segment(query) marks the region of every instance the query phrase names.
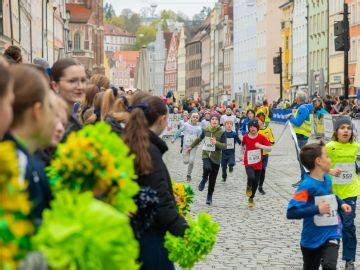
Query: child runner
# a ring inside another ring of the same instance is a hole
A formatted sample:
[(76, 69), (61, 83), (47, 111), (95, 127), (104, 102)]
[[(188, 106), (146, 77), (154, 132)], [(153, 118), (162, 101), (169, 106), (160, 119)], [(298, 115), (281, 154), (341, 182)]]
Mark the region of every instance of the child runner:
[(357, 240), (356, 236), (355, 217), (357, 197), (360, 193), (360, 187), (356, 170), (356, 166), (357, 154), (360, 148), (358, 143), (354, 142), (354, 136), (351, 119), (347, 117), (339, 117), (335, 123), (334, 127), (335, 131), (333, 136), (333, 140), (326, 145), (331, 161), (331, 167), (338, 169), (336, 176), (332, 180), (333, 193), (343, 200), (353, 208), (349, 215), (340, 214), (343, 225), (343, 255), (342, 259), (346, 262), (345, 267), (346, 270), (354, 269), (354, 264), (356, 252)]
[[(182, 118), (179, 122), (179, 129), (182, 130), (186, 122), (187, 123), (188, 121), (188, 117), (189, 119), (188, 112), (186, 111), (184, 111), (182, 117)], [(180, 136), (181, 142), (181, 148), (180, 153), (183, 153), (184, 139), (184, 135), (182, 131)]]
[[(259, 130), (259, 134), (261, 134), (265, 136), (269, 141), (271, 146), (274, 145), (275, 142), (272, 130), (271, 131), (270, 127), (266, 126), (266, 116), (262, 111), (255, 116), (259, 119), (258, 120), (260, 129)], [(259, 193), (263, 195), (265, 195), (265, 191), (263, 190), (263, 186), (265, 178), (266, 170), (268, 162), (269, 156), (269, 152), (264, 150), (264, 154), (262, 162), (262, 169), (260, 177), (259, 188)]]
[(206, 110), (204, 114), (204, 117), (201, 122), (201, 127), (204, 131), (210, 124), (210, 121), (211, 115), (209, 110)]
[(189, 183), (192, 179), (191, 176), (194, 165), (195, 158), (197, 149), (197, 147), (194, 148), (190, 153), (187, 151), (191, 146), (191, 145), (195, 140), (197, 138), (201, 136), (202, 131), (201, 127), (198, 122), (199, 122), (199, 114), (195, 112), (194, 111), (191, 115), (190, 120), (184, 124), (184, 127), (177, 132), (174, 136), (172, 143), (176, 140), (180, 133), (185, 135), (184, 136), (184, 143), (183, 160), (185, 164), (188, 164), (187, 176), (187, 180)]
[(227, 178), (227, 168), (229, 165), (229, 172), (231, 173), (233, 172), (233, 168), (235, 165), (235, 141), (240, 145), (241, 145), (241, 141), (239, 137), (235, 131), (233, 131), (233, 123), (230, 119), (226, 119), (224, 122), (225, 130), (224, 134), (226, 139), (226, 143), (227, 145), (226, 149), (222, 150), (222, 159), (221, 163), (222, 171), (222, 181), (225, 182)]
[(302, 164), (311, 172), (307, 174), (290, 201), (288, 206), (287, 215), (287, 219), (304, 219), (300, 243), (303, 256), (303, 269), (308, 270), (319, 269), (321, 262), (323, 269), (336, 269), (341, 231), (341, 222), (338, 215), (338, 211), (342, 210), (348, 215), (351, 211), (351, 207), (332, 193), (331, 178), (329, 175), (331, 163), (328, 153), (322, 142), (307, 145), (303, 147), (300, 153), (300, 159)]
[(248, 129), (247, 129), (249, 121), (253, 119), (255, 117), (255, 113), (254, 110), (250, 109), (248, 111), (247, 109), (246, 116), (247, 116), (243, 122), (240, 130), (241, 130), (242, 135), (244, 135), (248, 133)]
[(198, 187), (199, 191), (203, 191), (205, 187), (206, 182), (209, 181), (208, 191), (207, 196), (206, 204), (211, 205), (212, 203), (212, 196), (215, 188), (216, 180), (220, 166), (221, 160), (221, 150), (226, 149), (226, 143), (223, 130), (219, 125), (219, 120), (218, 115), (215, 114), (211, 116), (210, 126), (203, 131), (200, 137), (196, 139), (188, 150), (189, 152), (193, 150), (203, 139), (204, 141), (202, 150), (203, 168), (203, 177)]
[(255, 119), (249, 120), (248, 127), (249, 133), (244, 136), (242, 142), (242, 152), (244, 152), (244, 164), (248, 179), (247, 182), (246, 194), (249, 198), (248, 205), (250, 208), (254, 207), (254, 198), (259, 184), (262, 168), (262, 164), (263, 154), (264, 150), (271, 152), (270, 141), (264, 136), (258, 133), (259, 129), (259, 122)]
[(225, 121), (229, 120), (230, 121), (233, 123), (232, 128), (233, 131), (235, 131), (236, 116), (234, 115), (233, 114), (232, 108), (231, 106), (227, 106), (226, 111), (225, 109), (225, 114), (221, 116), (220, 121), (220, 125), (223, 126), (225, 125)]

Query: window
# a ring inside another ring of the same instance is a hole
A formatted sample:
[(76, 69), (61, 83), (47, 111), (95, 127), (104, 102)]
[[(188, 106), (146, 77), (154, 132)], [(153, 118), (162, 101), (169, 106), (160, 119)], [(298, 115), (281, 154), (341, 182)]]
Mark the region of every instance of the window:
[(81, 37), (80, 39), (80, 35), (78, 32), (74, 34), (74, 51), (80, 51), (81, 47), (80, 45)]

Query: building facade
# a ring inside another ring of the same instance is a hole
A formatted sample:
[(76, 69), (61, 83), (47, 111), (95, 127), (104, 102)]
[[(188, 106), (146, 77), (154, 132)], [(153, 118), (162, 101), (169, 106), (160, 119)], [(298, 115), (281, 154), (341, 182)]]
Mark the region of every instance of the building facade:
[(328, 40), (329, 20), (328, 18), (329, 14), (328, 0), (310, 0), (308, 4), (308, 16), (309, 20), (308, 41), (308, 74), (309, 94), (311, 95), (317, 92), (327, 92), (328, 86), (328, 66), (329, 68), (328, 54), (329, 38)]
[(133, 90), (135, 87), (135, 82), (134, 84), (136, 65), (139, 57), (140, 51), (117, 51), (113, 53), (113, 58), (112, 65), (110, 69), (110, 82), (116, 87), (123, 87), (127, 90)]
[(160, 25), (158, 25), (156, 36), (156, 39), (154, 43), (154, 47), (153, 68), (154, 68), (152, 73), (154, 85), (153, 94), (157, 96), (162, 96), (164, 93), (164, 70), (166, 57), (167, 51), (166, 53), (166, 48), (164, 34), (163, 30), (162, 30)]
[(344, 1), (342, 0), (334, 0), (329, 2), (329, 46), (328, 44), (329, 52), (329, 93), (332, 95), (342, 95), (344, 92), (344, 53), (342, 52), (335, 51), (335, 44), (334, 25), (336, 21), (341, 21), (343, 18), (342, 11), (343, 13)]
[(39, 57), (45, 59), (51, 65), (57, 60), (65, 56), (68, 51), (68, 39), (66, 26), (68, 22), (65, 6), (65, 0), (41, 1), (32, 1), (28, 0), (16, 1), (5, 0), (0, 2), (0, 54), (6, 48), (11, 45), (19, 46), (22, 51), (23, 61), (31, 63), (34, 58)]
[(179, 32), (176, 31), (172, 33), (172, 36), (167, 55), (164, 69), (164, 92), (165, 94), (169, 92), (175, 93), (177, 90), (177, 64), (178, 56), (179, 36)]
[(294, 0), (293, 14), (292, 23), (292, 97), (297, 90), (302, 90), (307, 91), (307, 87), (308, 75), (307, 77), (308, 61), (307, 52), (308, 48), (307, 31), (308, 33), (307, 10), (307, 0)]
[(122, 50), (126, 50), (130, 49), (133, 44), (135, 43), (136, 37), (136, 36), (130, 33), (129, 33), (118, 27), (113, 25), (105, 24), (104, 27), (104, 47), (106, 52), (112, 52)]
[(256, 100), (268, 99), (270, 102), (280, 97), (280, 83), (278, 74), (274, 74), (273, 69), (273, 58), (277, 53), (281, 44), (281, 33), (280, 29), (281, 23), (282, 13), (279, 8), (284, 1), (280, 0), (269, 1), (263, 0), (256, 0), (257, 10), (257, 21), (256, 26), (257, 40), (256, 61), (257, 65), (256, 72)]
[(191, 98), (196, 99), (201, 96), (201, 79), (202, 75), (201, 64), (201, 58), (202, 54), (201, 52), (202, 46), (201, 41), (202, 34), (201, 29), (186, 45), (186, 93), (185, 91), (186, 98)]
[(222, 100), (230, 105), (231, 98), (234, 96), (233, 91), (233, 81), (232, 77), (233, 71), (232, 72), (233, 64), (233, 1), (229, 1), (223, 4), (223, 23), (224, 27), (223, 40), (223, 48), (222, 48), (224, 56), (223, 83)]
[(179, 42), (177, 60), (177, 89), (175, 93), (175, 97), (179, 100), (185, 99), (186, 85), (186, 40), (185, 29), (186, 28), (182, 27), (179, 36)]
[(236, 102), (242, 106), (248, 99), (249, 89), (254, 88), (255, 90), (256, 80), (256, 0), (234, 0), (234, 18), (233, 39), (234, 37), (233, 46), (233, 86)]
[(204, 29), (203, 31), (205, 31), (202, 39), (201, 40), (201, 44), (202, 48), (201, 50), (202, 54), (201, 61), (201, 96), (202, 100), (206, 101), (208, 105), (210, 101), (211, 92), (210, 85), (210, 79), (211, 57), (211, 51), (210, 22), (210, 18), (209, 16), (205, 22)]
[(70, 0), (66, 5), (66, 9), (70, 16), (70, 34), (69, 34), (71, 46), (71, 56), (79, 60), (90, 73), (98, 73), (105, 74), (104, 63), (104, 40), (103, 17), (103, 1), (89, 0), (85, 1)]
[(290, 0), (283, 4), (280, 8), (283, 14), (283, 18), (281, 22), (282, 48), (282, 60), (283, 70), (282, 74), (283, 90), (283, 96), (291, 96), (292, 72), (292, 40), (291, 42), (292, 34), (292, 27), (293, 9), (294, 5), (293, 4), (293, 0)]

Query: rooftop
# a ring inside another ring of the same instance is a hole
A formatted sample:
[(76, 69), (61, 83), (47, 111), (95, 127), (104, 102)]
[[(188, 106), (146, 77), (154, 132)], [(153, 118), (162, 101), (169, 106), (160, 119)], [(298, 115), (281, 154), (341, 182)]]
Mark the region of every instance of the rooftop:
[(114, 25), (109, 24), (105, 24), (104, 27), (104, 35), (121, 36), (136, 37), (135, 35), (124, 30), (119, 27), (118, 27)]
[(114, 54), (114, 59), (117, 60), (121, 57), (127, 64), (133, 64), (135, 65), (139, 56), (140, 56), (140, 51), (115, 51)]
[(88, 22), (90, 17), (91, 17), (92, 11), (89, 9), (80, 4), (76, 4), (68, 3), (66, 5), (66, 11), (70, 13), (70, 22), (77, 23), (86, 23)]

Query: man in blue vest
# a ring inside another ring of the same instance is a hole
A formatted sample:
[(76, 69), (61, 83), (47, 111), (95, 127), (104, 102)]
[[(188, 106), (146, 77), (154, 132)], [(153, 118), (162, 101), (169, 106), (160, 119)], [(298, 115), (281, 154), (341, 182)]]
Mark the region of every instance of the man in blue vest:
[(307, 143), (311, 135), (312, 123), (312, 114), (314, 110), (313, 104), (306, 104), (308, 98), (306, 93), (302, 91), (298, 91), (296, 95), (296, 100), (298, 105), (293, 114), (289, 116), (290, 123), (291, 123), (296, 134), (298, 145), (295, 147), (297, 152), (297, 157), (299, 162), (301, 173), (301, 180), (291, 186), (298, 187), (301, 182), (304, 178), (305, 170), (300, 161), (299, 156), (299, 152)]

